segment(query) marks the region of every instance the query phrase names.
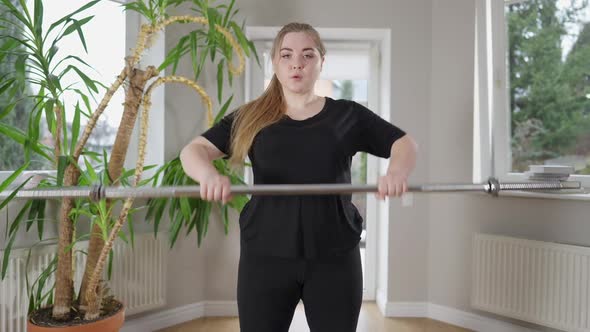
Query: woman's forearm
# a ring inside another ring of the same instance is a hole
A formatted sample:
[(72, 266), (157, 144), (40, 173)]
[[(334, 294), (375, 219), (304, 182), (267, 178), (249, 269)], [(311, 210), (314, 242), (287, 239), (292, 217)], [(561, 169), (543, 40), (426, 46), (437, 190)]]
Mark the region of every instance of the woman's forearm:
[(185, 173), (194, 180), (200, 183), (208, 177), (218, 174), (207, 151), (207, 148), (199, 144), (193, 144), (189, 144), (183, 148), (180, 154), (180, 159)]
[(403, 176), (408, 177), (416, 165), (417, 144), (413, 138), (406, 134), (406, 135), (395, 142), (394, 143), (391, 148), (391, 156), (387, 172), (389, 174), (399, 174)]

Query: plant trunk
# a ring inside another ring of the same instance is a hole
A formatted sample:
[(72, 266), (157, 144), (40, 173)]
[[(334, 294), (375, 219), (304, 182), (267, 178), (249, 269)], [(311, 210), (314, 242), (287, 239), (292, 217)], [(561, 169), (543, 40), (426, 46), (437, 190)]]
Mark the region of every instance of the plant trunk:
[[(73, 298), (74, 289), (73, 281), (72, 256), (73, 234), (74, 229), (72, 220), (69, 218), (69, 214), (74, 204), (73, 198), (64, 198), (62, 202), (59, 221), (60, 221), (57, 268), (56, 272), (55, 299), (52, 314), (54, 319), (59, 320), (68, 320)], [(65, 170), (64, 179), (64, 185), (69, 186), (76, 185), (80, 174), (77, 168), (73, 165), (69, 164)]]
[[(126, 92), (124, 110), (110, 157), (108, 168), (110, 179), (114, 185), (118, 185), (118, 180), (122, 173), (130, 140), (138, 115), (140, 102), (143, 95), (144, 88), (148, 80), (156, 75), (155, 68), (149, 67), (147, 71), (134, 68), (130, 71), (129, 80), (130, 84)], [(87, 290), (90, 277), (95, 269), (101, 252), (104, 246), (104, 242), (100, 227), (94, 224), (91, 234), (87, 256), (87, 260), (79, 295), (80, 308), (84, 310), (88, 307)], [(110, 205), (111, 201), (106, 203)]]

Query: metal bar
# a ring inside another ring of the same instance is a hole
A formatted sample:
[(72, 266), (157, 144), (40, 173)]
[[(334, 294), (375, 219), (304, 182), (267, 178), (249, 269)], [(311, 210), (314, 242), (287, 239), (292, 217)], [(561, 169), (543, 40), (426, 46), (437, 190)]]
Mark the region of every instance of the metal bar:
[[(14, 197), (18, 199), (43, 199), (69, 197), (75, 198), (86, 197), (95, 200), (106, 198), (125, 198), (129, 197), (138, 198), (194, 197), (200, 197), (200, 186), (195, 186), (133, 187), (103, 187), (99, 185), (89, 187), (72, 187), (32, 189), (20, 190)], [(581, 189), (581, 183), (564, 181), (538, 182), (519, 182), (501, 183), (491, 177), (487, 183), (439, 184), (410, 185), (407, 191), (427, 193), (438, 192), (483, 192), (496, 195), (501, 191), (533, 191)], [(236, 194), (271, 195), (310, 195), (347, 194), (367, 192), (377, 192), (377, 185), (325, 184), (284, 184), (278, 185), (231, 186), (231, 193)], [(0, 192), (0, 200), (5, 199), (12, 193), (9, 191)]]

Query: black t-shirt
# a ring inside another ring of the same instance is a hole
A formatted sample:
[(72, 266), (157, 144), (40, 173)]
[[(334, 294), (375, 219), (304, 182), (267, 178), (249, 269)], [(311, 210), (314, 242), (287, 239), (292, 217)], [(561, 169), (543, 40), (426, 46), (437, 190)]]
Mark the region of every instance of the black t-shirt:
[[(365, 107), (353, 101), (326, 98), (325, 105), (318, 114), (303, 120), (294, 120), (285, 115), (280, 121), (261, 130), (256, 136), (248, 154), (252, 165), (255, 184), (320, 184), (351, 183), (351, 162), (354, 154), (363, 151), (382, 158), (389, 158), (392, 144), (398, 139), (405, 135), (404, 131), (386, 121)], [(336, 195), (301, 195), (253, 196), (240, 214), (241, 244), (242, 250), (250, 253), (269, 256), (318, 258), (340, 254), (354, 248), (359, 242), (363, 221), (349, 194)], [(227, 155), (230, 147), (231, 128), (235, 112), (229, 114), (202, 135)]]

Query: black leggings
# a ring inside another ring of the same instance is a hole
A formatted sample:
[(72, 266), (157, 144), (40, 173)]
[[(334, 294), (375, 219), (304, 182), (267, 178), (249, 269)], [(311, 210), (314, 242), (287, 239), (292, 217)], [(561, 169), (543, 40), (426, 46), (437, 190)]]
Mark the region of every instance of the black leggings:
[(241, 332), (288, 332), (298, 302), (302, 299), (310, 332), (352, 332), (356, 330), (362, 299), (362, 271), (359, 246), (344, 255), (320, 260), (254, 256), (241, 253), (239, 265), (237, 294), (240, 328)]

